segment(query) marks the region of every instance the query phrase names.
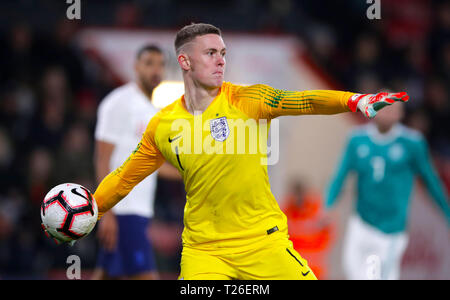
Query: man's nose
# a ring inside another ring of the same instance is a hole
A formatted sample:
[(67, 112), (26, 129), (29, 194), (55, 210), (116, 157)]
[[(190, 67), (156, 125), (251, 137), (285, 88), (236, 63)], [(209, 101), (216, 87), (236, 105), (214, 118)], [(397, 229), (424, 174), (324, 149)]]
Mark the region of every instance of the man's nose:
[(222, 66), (226, 65), (225, 64), (225, 60), (224, 57), (220, 56), (219, 56), (217, 60), (217, 65)]

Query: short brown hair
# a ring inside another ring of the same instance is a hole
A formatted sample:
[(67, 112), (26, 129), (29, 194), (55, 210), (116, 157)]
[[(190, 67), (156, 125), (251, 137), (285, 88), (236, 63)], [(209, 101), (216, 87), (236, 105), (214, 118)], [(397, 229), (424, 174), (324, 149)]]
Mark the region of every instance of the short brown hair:
[(143, 54), (147, 52), (155, 52), (161, 54), (163, 54), (163, 52), (161, 48), (153, 44), (148, 44), (143, 46), (137, 51), (136, 58), (137, 59), (139, 59), (142, 55)]
[(198, 36), (209, 34), (216, 34), (221, 36), (221, 30), (218, 28), (210, 24), (200, 23), (193, 23), (184, 27), (176, 33), (175, 44), (175, 50), (178, 54), (179, 49), (185, 44), (193, 40)]

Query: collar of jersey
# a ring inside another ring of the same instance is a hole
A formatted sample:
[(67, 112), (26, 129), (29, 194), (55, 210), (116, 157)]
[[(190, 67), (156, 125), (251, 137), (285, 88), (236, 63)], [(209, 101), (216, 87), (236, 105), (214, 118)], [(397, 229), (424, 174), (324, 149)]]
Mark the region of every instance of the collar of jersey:
[(368, 125), (368, 135), (369, 137), (374, 143), (379, 144), (387, 144), (395, 140), (400, 135), (401, 129), (401, 125), (397, 123), (397, 124), (393, 125), (391, 129), (387, 132), (385, 133), (381, 133), (375, 125), (371, 123), (371, 124)]
[(185, 102), (185, 100), (184, 93), (180, 99), (179, 104), (184, 112), (185, 112), (191, 116), (200, 116), (204, 114), (209, 108), (213, 106), (213, 105), (220, 96), (222, 92), (225, 81), (220, 88), (217, 94), (210, 104), (208, 106), (201, 114), (195, 115), (189, 112), (186, 107)]

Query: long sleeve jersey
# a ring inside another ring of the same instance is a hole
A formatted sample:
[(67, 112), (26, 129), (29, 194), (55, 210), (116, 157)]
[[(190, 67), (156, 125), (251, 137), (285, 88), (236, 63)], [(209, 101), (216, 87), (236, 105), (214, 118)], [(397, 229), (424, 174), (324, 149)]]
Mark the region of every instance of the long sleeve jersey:
[(267, 157), (267, 145), (268, 131), (264, 129), (269, 126), (271, 119), (285, 115), (320, 114), (333, 114), (350, 111), (348, 102), (353, 93), (327, 90), (313, 90), (300, 92), (279, 90), (263, 84), (244, 86), (224, 82), (218, 94), (204, 112), (196, 114), (192, 114), (186, 110), (184, 96), (160, 111), (151, 119), (140, 143), (123, 165), (111, 173), (101, 182), (94, 195), (99, 207), (99, 216), (117, 203), (139, 182), (156, 170), (164, 161), (168, 161), (179, 170), (184, 182), (186, 193), (186, 202), (184, 212), (184, 230), (182, 236), (183, 246), (219, 252), (236, 251), (236, 248), (243, 249), (263, 239), (273, 227), (287, 238), (287, 221), (270, 189), (267, 167), (263, 159)]

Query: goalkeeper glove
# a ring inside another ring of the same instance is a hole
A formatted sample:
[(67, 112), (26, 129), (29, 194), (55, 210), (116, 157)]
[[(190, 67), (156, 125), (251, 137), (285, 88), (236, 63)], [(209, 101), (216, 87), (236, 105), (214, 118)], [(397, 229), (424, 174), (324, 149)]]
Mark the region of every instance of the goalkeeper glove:
[(355, 113), (358, 108), (367, 118), (371, 119), (376, 116), (377, 112), (384, 107), (392, 104), (397, 101), (405, 102), (409, 100), (409, 97), (406, 92), (394, 93), (381, 92), (376, 94), (354, 94), (348, 101), (348, 105), (351, 111)]

